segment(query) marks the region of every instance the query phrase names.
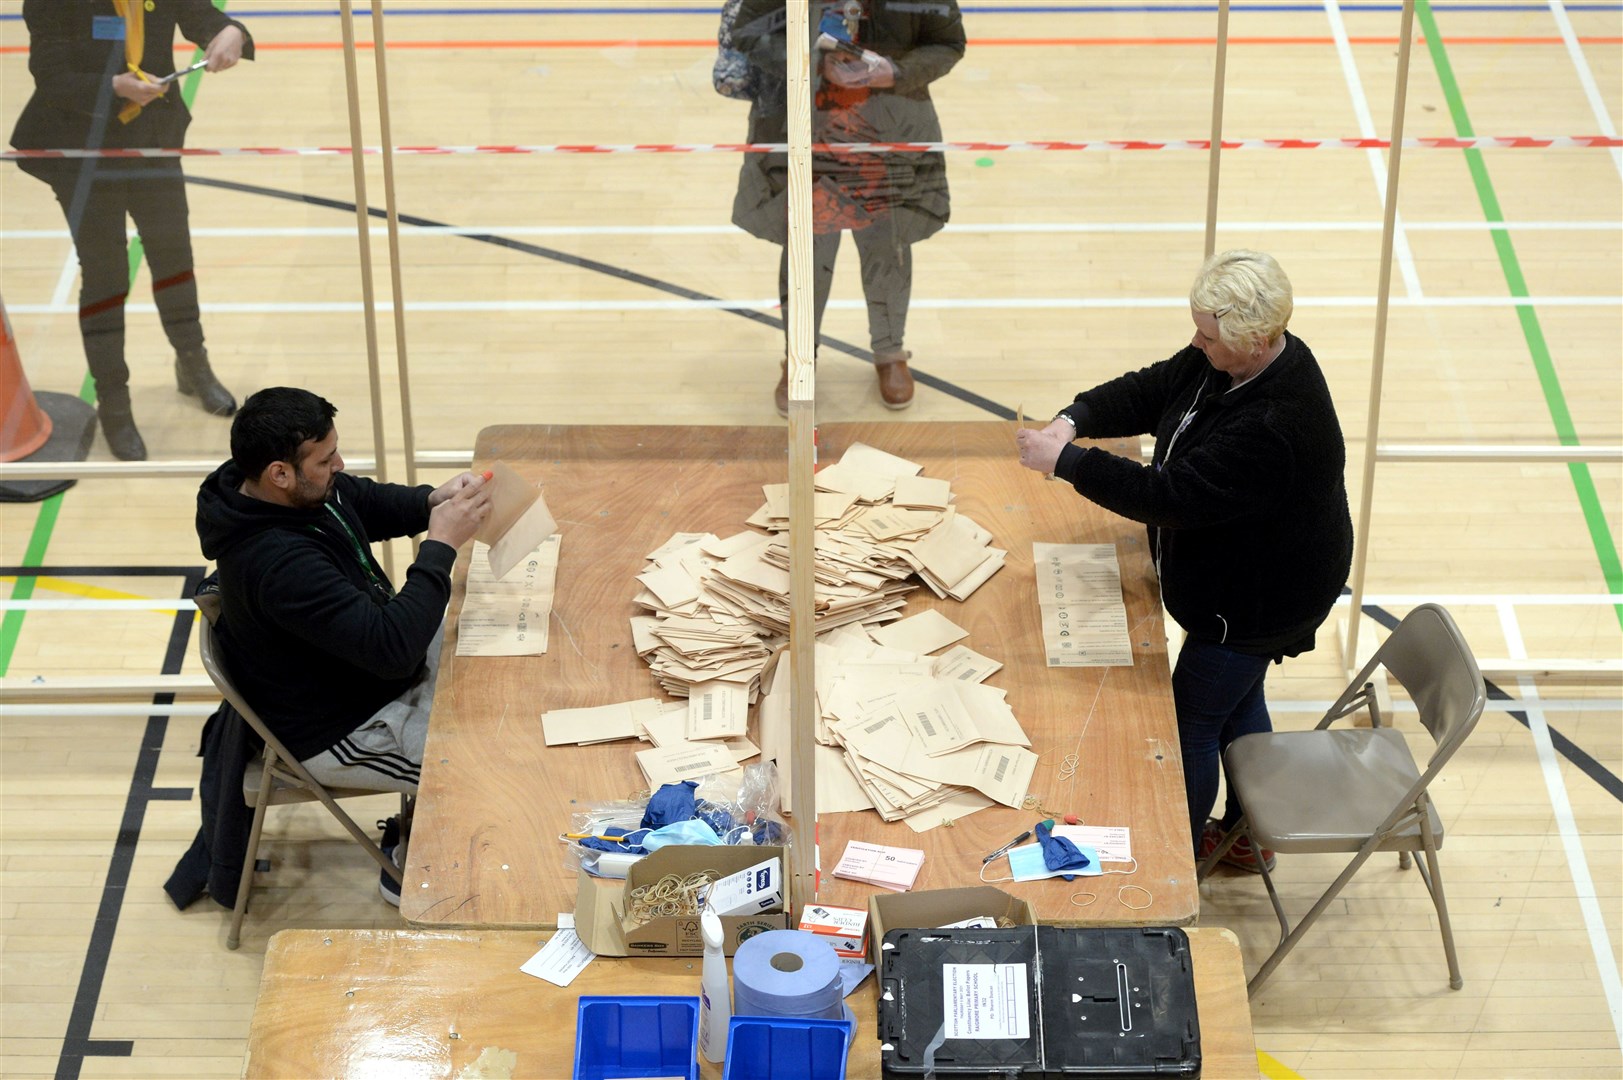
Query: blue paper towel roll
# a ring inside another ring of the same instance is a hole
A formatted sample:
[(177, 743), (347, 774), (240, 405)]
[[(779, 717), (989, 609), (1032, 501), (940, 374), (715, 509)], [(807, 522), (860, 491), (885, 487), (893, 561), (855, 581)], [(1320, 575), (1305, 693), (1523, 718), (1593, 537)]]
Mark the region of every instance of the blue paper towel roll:
[(740, 945), (734, 956), (734, 1014), (826, 1019), (846, 1019), (839, 958), (831, 944), (806, 931), (776, 930), (759, 934)]

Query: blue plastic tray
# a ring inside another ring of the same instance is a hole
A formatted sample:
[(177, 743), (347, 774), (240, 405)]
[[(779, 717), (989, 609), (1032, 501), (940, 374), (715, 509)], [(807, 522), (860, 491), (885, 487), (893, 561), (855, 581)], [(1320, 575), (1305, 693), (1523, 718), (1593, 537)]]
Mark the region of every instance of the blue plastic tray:
[(692, 1080), (699, 1080), (697, 1053), (700, 998), (671, 996), (584, 996), (579, 999), (574, 1080), (623, 1080), (627, 1078), (684, 1076)]
[(849, 1045), (855, 1024), (848, 1020), (806, 1019), (754, 1016), (734, 1016), (730, 1022), (723, 1080), (845, 1080)]

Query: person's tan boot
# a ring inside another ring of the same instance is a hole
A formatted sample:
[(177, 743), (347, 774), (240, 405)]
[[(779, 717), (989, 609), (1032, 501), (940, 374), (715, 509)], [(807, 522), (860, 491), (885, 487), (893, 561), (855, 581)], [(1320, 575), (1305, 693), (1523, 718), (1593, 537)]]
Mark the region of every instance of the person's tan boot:
[(781, 364), (780, 378), (774, 392), (774, 401), (776, 409), (780, 417), (787, 418), (788, 410), (788, 393), (787, 360), (786, 357)]
[(906, 365), (912, 354), (906, 350), (898, 349), (887, 352), (876, 352), (874, 360), (882, 402), (888, 409), (895, 410), (905, 409), (911, 404), (914, 394), (914, 381)]

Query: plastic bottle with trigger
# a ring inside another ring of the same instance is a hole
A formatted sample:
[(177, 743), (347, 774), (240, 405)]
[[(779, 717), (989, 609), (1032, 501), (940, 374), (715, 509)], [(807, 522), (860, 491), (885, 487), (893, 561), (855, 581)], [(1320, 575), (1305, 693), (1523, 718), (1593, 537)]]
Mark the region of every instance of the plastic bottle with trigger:
[(713, 1063), (721, 1063), (725, 1057), (731, 1014), (731, 1001), (727, 970), (723, 950), (723, 925), (719, 916), (712, 910), (707, 909), (700, 915), (701, 931), (704, 948), (701, 977), (700, 1049), (705, 1059)]

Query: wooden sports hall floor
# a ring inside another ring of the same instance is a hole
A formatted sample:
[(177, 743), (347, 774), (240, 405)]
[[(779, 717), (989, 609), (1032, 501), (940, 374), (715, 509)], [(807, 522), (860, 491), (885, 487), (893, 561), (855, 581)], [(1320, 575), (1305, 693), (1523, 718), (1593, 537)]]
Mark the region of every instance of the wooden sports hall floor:
[[(739, 157), (733, 153), (399, 157), (397, 166), (414, 411), (419, 448), (464, 451), (490, 422), (773, 425), (775, 251), (727, 224)], [(1443, 865), (1466, 981), (1453, 993), (1421, 882), (1383, 859), (1368, 866), (1252, 1005), (1266, 1076), (1618, 1077), (1623, 850), (1623, 686), (1511, 678), (1436, 792), (1448, 832)], [(235, 1076), (268, 936), (279, 928), (399, 926), (366, 863), (318, 812), (272, 815), (273, 872), (256, 892), (241, 951), (223, 949), (225, 916), (206, 902), (178, 914), (158, 888), (197, 826), (195, 747), (206, 705), (0, 715), (0, 1076)], [(1405, 150), (1380, 441), (1617, 445), (1623, 425), (1623, 156), (1616, 149)], [(1093, 381), (1164, 357), (1188, 338), (1186, 287), (1201, 254), (1207, 162), (1202, 153), (1170, 149), (1109, 152), (952, 153), (953, 224), (920, 248), (908, 344), (925, 376), (908, 420), (1044, 416)], [(745, 108), (709, 88), (717, 3), (388, 2), (396, 145), (722, 143), (743, 139)], [(1623, 482), (1618, 465), (1382, 464), (1376, 474), (1367, 603), (1394, 617), (1422, 599), (1443, 599), (1482, 657), (1619, 658)], [(341, 157), (280, 156), (187, 162), (205, 326), (217, 371), (239, 395), (276, 382), (310, 386), (334, 400), (349, 455), (372, 455), (350, 163)], [(995, 3), (965, 3), (968, 54), (934, 91), (948, 140), (1200, 139), (1208, 133), (1215, 7), (1209, 4)], [(193, 479), (84, 481), (56, 501), (0, 508), (0, 568), (13, 598), (0, 626), (0, 675), (199, 673), (188, 614), (103, 603), (178, 596), (203, 568), (192, 527)], [(1385, 159), (1379, 150), (1238, 150), (1224, 156), (1218, 244), (1272, 250), (1295, 281), (1297, 331), (1325, 364), (1347, 434), (1355, 506), (1365, 452)], [(1623, 104), (1623, 4), (1437, 3), (1419, 9), (1406, 119), (1410, 137), (1614, 135)], [(1224, 132), (1231, 138), (1335, 138), (1388, 133), (1400, 15), (1393, 3), (1235, 4)], [(332, 0), (233, 0), (261, 48), (258, 62), (200, 80), (192, 147), (347, 145), (339, 23)], [(80, 392), (71, 246), (45, 186), (0, 168), (0, 284), (34, 389)], [(228, 427), (175, 394), (143, 268), (132, 293), (129, 341), (136, 413), (154, 458), (222, 459)], [(853, 254), (846, 245), (819, 372), (819, 419), (878, 419)], [(1332, 627), (1317, 649), (1269, 676), (1277, 727), (1309, 726), (1343, 681)], [(1204, 887), (1202, 923), (1236, 930), (1254, 968), (1275, 934), (1260, 881), (1232, 873)], [(31, 91), (20, 1), (0, 0), (0, 112), (10, 123)], [(1315, 857), (1280, 861), (1287, 902), (1301, 912), (1334, 871)], [(402, 438), (389, 315), (382, 315), (386, 428), (395, 479)], [(378, 143), (371, 55), (361, 55), (368, 144)], [(98, 601), (77, 610), (25, 610), (19, 600)], [(381, 297), (388, 299), (382, 232), (373, 236)], [(371, 199), (381, 206), (381, 167), (368, 160)]]

